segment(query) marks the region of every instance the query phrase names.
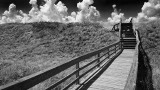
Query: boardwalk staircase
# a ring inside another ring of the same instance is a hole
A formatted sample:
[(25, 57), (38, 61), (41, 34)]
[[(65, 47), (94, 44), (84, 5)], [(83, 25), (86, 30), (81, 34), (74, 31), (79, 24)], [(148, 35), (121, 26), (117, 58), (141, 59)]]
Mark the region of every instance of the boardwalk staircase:
[(120, 27), (121, 30), (119, 31), (120, 33), (120, 38), (123, 45), (123, 48), (126, 49), (135, 49), (135, 47), (137, 42), (136, 41), (136, 37), (134, 32), (132, 23), (121, 23), (121, 27), (120, 25), (121, 29)]

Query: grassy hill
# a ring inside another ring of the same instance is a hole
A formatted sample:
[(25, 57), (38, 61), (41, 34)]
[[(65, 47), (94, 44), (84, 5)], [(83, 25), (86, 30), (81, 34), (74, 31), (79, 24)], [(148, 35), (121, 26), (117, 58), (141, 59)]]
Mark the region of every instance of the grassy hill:
[(39, 23), (35, 23), (21, 24), (17, 23), (7, 24), (0, 25), (0, 85), (5, 85), (3, 84), (9, 83), (23, 77), (34, 73), (47, 68), (51, 66), (55, 66), (55, 67), (72, 59), (73, 58), (77, 57), (91, 51), (99, 49), (108, 45), (118, 40), (118, 37), (114, 34), (105, 29), (100, 25), (96, 23), (71, 23), (67, 24), (59, 23), (41, 22)]
[(140, 24), (138, 30), (140, 31), (140, 35), (142, 40), (142, 43), (143, 47), (149, 58), (150, 64), (152, 68), (152, 73), (153, 73), (152, 75), (153, 85), (155, 89), (156, 90), (160, 90), (160, 20), (155, 20), (157, 21), (148, 22), (150, 23)]

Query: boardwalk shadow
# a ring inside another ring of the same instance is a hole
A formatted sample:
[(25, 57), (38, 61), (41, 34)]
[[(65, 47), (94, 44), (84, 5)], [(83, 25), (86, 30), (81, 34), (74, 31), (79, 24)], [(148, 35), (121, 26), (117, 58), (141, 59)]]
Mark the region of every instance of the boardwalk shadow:
[(152, 69), (150, 65), (149, 59), (147, 55), (143, 49), (141, 45), (140, 44), (139, 50), (140, 48), (139, 53), (139, 58), (138, 56), (139, 59), (138, 64), (139, 62), (138, 66), (138, 70), (137, 79), (136, 86), (137, 84), (136, 90), (155, 90), (153, 89), (152, 74)]

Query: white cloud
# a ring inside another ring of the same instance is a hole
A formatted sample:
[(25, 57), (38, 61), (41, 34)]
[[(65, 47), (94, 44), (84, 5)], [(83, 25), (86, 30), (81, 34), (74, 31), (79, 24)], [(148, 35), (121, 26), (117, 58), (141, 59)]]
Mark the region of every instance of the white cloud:
[(138, 14), (138, 15), (136, 19), (136, 22), (144, 22), (157, 19), (160, 17), (160, 0), (150, 0), (147, 2), (145, 2), (141, 10), (143, 11), (139, 13)]
[(30, 3), (32, 5), (37, 5), (37, 0), (30, 0), (29, 4)]
[(9, 10), (4, 12), (3, 16), (0, 19), (0, 23), (9, 23), (16, 22), (20, 23), (37, 22), (43, 21), (54, 22), (87, 22), (96, 22), (100, 16), (100, 12), (95, 8), (97, 7), (91, 6), (94, 2), (93, 0), (84, 0), (81, 2), (77, 3), (77, 8), (80, 10), (76, 12), (72, 12), (71, 15), (68, 16), (68, 9), (65, 5), (65, 4), (60, 1), (56, 4), (55, 4), (57, 0), (44, 0), (45, 2), (46, 3), (42, 6), (38, 6), (40, 7), (38, 9), (37, 0), (30, 0), (30, 2), (29, 2), (32, 6), (31, 11), (30, 9), (29, 14), (24, 13), (22, 10), (18, 11), (16, 9), (16, 5), (12, 4), (9, 6)]
[(72, 12), (71, 15), (73, 18), (76, 18), (76, 14), (77, 16), (76, 12)]
[(5, 11), (3, 15), (5, 15), (7, 17), (14, 18), (15, 17), (17, 13), (16, 6), (14, 4), (10, 4), (9, 9), (9, 11)]
[(38, 15), (39, 11), (37, 3), (37, 0), (30, 0), (30, 2), (28, 2), (32, 5), (32, 9), (29, 11), (29, 15), (33, 17), (37, 15)]
[(115, 11), (111, 13), (111, 17), (110, 17), (106, 20), (109, 20), (107, 21), (113, 24), (119, 23), (121, 19), (124, 20), (125, 20), (124, 13), (120, 13), (117, 9), (115, 4), (113, 5), (112, 6), (114, 10)]
[(83, 1), (78, 3), (77, 6), (77, 8), (81, 11), (77, 12), (76, 19), (77, 22), (96, 22), (99, 17), (100, 17), (100, 12), (96, 9), (97, 8), (93, 6), (89, 6), (95, 2), (92, 0), (83, 0)]
[(112, 30), (113, 26), (113, 24), (109, 22), (103, 21), (99, 21), (100, 24), (105, 28), (109, 30)]
[(67, 15), (67, 10), (68, 10), (66, 6), (61, 2), (59, 2), (56, 6), (55, 4), (56, 0), (45, 0), (46, 3), (42, 6), (40, 6), (40, 9), (38, 9), (37, 0), (30, 0), (30, 2), (28, 2), (32, 5), (32, 9), (28, 12), (30, 13), (28, 14), (23, 13), (23, 11), (17, 11), (16, 9), (16, 5), (12, 4), (9, 6), (9, 10), (4, 12), (4, 13), (1, 19), (0, 18), (0, 23), (12, 23), (16, 22), (21, 23), (36, 22), (42, 21), (57, 22), (63, 22), (62, 17), (65, 17), (63, 16)]
[(89, 15), (88, 13), (89, 21), (97, 21), (100, 17), (100, 12), (95, 8), (97, 7), (91, 6), (89, 9)]
[(76, 12), (72, 12), (71, 15), (72, 16), (66, 16), (64, 19), (64, 20), (66, 23), (71, 22), (76, 22), (76, 18), (77, 14)]
[(93, 4), (94, 3), (93, 0), (83, 0), (83, 1), (78, 3), (77, 6), (80, 10), (88, 9), (89, 5)]
[(45, 0), (46, 3), (42, 6), (40, 6), (40, 9), (37, 15), (35, 16), (38, 17), (38, 21), (40, 18), (40, 21), (57, 22), (62, 22), (62, 16), (61, 16), (59, 11), (58, 13), (58, 11), (55, 4), (56, 0)]
[(67, 16), (68, 12), (68, 8), (63, 4), (65, 3), (63, 3), (60, 1), (55, 5), (58, 11), (62, 17), (63, 17)]
[(94, 2), (93, 0), (84, 0), (81, 2), (77, 3), (77, 8), (80, 10), (77, 12), (72, 12), (70, 16), (65, 17), (65, 21), (68, 22), (97, 22), (100, 17), (100, 12), (95, 8), (97, 7), (91, 6)]
[(4, 12), (2, 17), (0, 21), (1, 25), (3, 23), (10, 23), (21, 22), (21, 21), (23, 18), (24, 13), (21, 11), (17, 11), (16, 9), (16, 5), (12, 4), (10, 4), (8, 12), (7, 10)]

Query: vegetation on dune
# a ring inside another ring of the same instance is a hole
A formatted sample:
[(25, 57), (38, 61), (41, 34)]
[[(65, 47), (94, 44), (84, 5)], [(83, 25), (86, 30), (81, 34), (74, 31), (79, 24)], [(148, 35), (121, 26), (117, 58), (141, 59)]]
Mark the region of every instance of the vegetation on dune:
[(150, 23), (140, 24), (138, 29), (140, 32), (141, 39), (142, 41), (142, 45), (149, 58), (150, 64), (152, 68), (152, 75), (153, 85), (155, 89), (156, 90), (160, 90), (160, 20), (155, 20), (157, 21), (148, 22)]
[(118, 37), (111, 33), (100, 25), (96, 23), (73, 23), (65, 24), (61, 23), (39, 22), (41, 23), (36, 23), (20, 24), (16, 23), (6, 24), (0, 25), (0, 85), (5, 85), (3, 84), (9, 83), (23, 77), (34, 73), (47, 68), (51, 66), (55, 66), (55, 67), (72, 59), (73, 58), (77, 57), (91, 51), (99, 49), (108, 45), (118, 40)]

